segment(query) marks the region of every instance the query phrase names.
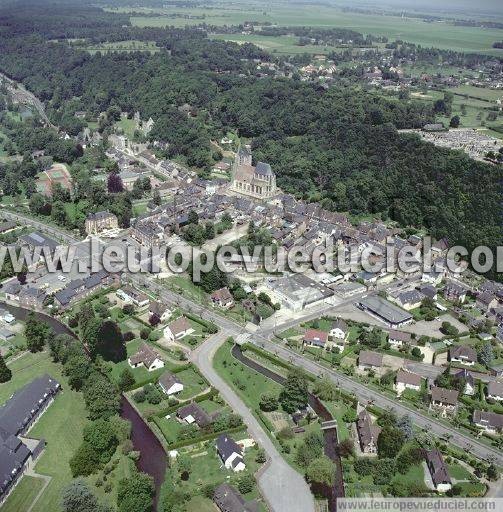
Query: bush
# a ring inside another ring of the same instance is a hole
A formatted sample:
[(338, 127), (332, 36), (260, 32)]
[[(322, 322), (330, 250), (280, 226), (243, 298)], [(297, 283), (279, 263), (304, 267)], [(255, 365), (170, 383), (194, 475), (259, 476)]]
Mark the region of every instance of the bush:
[(241, 494), (247, 494), (253, 491), (255, 484), (255, 480), (253, 475), (249, 474), (242, 477), (241, 477), (238, 483), (238, 489)]
[(125, 342), (132, 341), (135, 337), (134, 333), (132, 331), (128, 331), (123, 334), (123, 339)]
[(135, 393), (134, 393), (133, 397), (134, 401), (138, 403), (142, 403), (146, 401), (146, 395), (144, 391), (142, 390), (140, 390)]
[(144, 340), (146, 340), (148, 339), (151, 332), (151, 329), (147, 328), (148, 327), (143, 327), (140, 331), (140, 338)]
[(361, 476), (367, 476), (372, 474), (374, 465), (373, 460), (372, 460), (368, 458), (360, 458), (355, 461), (354, 465), (354, 469), (357, 474)]

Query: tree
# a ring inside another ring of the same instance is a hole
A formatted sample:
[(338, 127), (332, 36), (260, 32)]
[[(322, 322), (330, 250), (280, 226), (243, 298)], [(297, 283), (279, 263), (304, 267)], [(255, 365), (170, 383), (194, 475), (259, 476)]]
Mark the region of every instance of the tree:
[(454, 128), (458, 128), (460, 124), (460, 119), (458, 115), (456, 115), (452, 117), (450, 121), (450, 127)]
[(370, 348), (377, 348), (381, 345), (382, 341), (382, 332), (379, 328), (374, 328), (369, 332), (367, 332), (362, 335), (361, 343), (366, 346)]
[(49, 337), (50, 329), (46, 323), (38, 319), (34, 313), (30, 312), (27, 316), (24, 333), (27, 341), (27, 347), (30, 352), (37, 352), (42, 351)]
[(95, 420), (101, 418), (108, 418), (118, 413), (120, 409), (120, 396), (118, 390), (110, 380), (100, 373), (94, 372), (87, 380), (86, 384), (83, 389), (86, 406), (91, 420)]
[(118, 512), (151, 512), (153, 508), (153, 500), (155, 489), (153, 479), (147, 474), (138, 472), (130, 478), (126, 478), (119, 481), (117, 493), (117, 500)]
[(125, 391), (135, 384), (135, 380), (134, 376), (132, 372), (129, 368), (125, 367), (121, 373), (119, 378), (119, 382), (118, 386), (121, 391)]
[(313, 483), (323, 484), (331, 486), (335, 479), (335, 466), (333, 462), (326, 456), (321, 456), (321, 457), (314, 459), (309, 465), (306, 471), (306, 476), (309, 481)]
[(308, 402), (308, 383), (306, 375), (299, 369), (295, 369), (289, 372), (280, 395), (280, 401), (283, 408), (286, 412), (290, 414), (296, 411), (296, 410), (304, 408)]
[(316, 432), (312, 432), (307, 434), (303, 442), (297, 449), (296, 458), (296, 462), (302, 467), (307, 468), (311, 462), (313, 460), (321, 456), (323, 452), (323, 448), (324, 444), (322, 435)]
[(120, 193), (124, 191), (124, 188), (122, 180), (119, 174), (115, 172), (111, 172), (108, 176), (107, 183), (107, 188), (108, 192), (112, 194), (116, 194)]
[(69, 462), (73, 477), (84, 476), (89, 476), (98, 470), (100, 465), (99, 456), (93, 448), (87, 443), (83, 442), (79, 447)]
[(492, 463), (488, 466), (487, 471), (487, 477), (490, 481), (494, 481), (498, 480), (499, 476), (499, 473), (497, 467)]
[(12, 376), (12, 372), (11, 371), (7, 366), (1, 354), (0, 355), (0, 383), (4, 383), (9, 381), (10, 380)]
[(354, 455), (354, 445), (352, 440), (348, 438), (339, 443), (337, 447), (339, 453), (341, 457), (346, 458), (350, 457)]
[(459, 330), (454, 326), (445, 320), (441, 325), (440, 331), (445, 335), (454, 337), (458, 335), (459, 334)]
[(88, 443), (91, 448), (97, 453), (98, 459), (102, 464), (106, 464), (110, 460), (114, 453), (118, 444), (118, 440), (114, 430), (109, 420), (99, 419), (88, 424), (84, 429), (84, 442)]
[(253, 491), (253, 490), (255, 486), (255, 479), (253, 475), (252, 474), (248, 474), (241, 477), (238, 482), (238, 489), (241, 494), (247, 494)]
[(317, 381), (315, 385), (314, 392), (321, 400), (332, 401), (336, 399), (338, 394), (338, 389), (334, 382), (328, 377), (324, 376), (323, 378)]
[(152, 201), (156, 206), (160, 206), (162, 204), (162, 200), (160, 194), (158, 190), (154, 190), (153, 195)]
[(264, 450), (265, 449), (259, 448), (256, 455), (255, 460), (257, 463), (262, 464), (266, 462), (267, 458)]
[(191, 209), (188, 214), (188, 223), (191, 224), (198, 224), (199, 218), (197, 212)]
[(278, 399), (278, 397), (272, 394), (268, 393), (261, 395), (259, 405), (262, 411), (269, 412), (277, 410), (279, 404)]
[(123, 361), (127, 358), (127, 353), (126, 348), (121, 331), (117, 323), (111, 320), (107, 320), (102, 323), (98, 334), (98, 339), (93, 356), (101, 355), (105, 361), (112, 361), (116, 363)]
[(413, 426), (412, 421), (409, 415), (407, 414), (403, 416), (397, 421), (397, 429), (399, 429), (404, 435), (405, 440), (407, 441), (411, 440), (414, 436)]
[(492, 347), (490, 342), (485, 342), (480, 348), (478, 352), (478, 359), (480, 363), (487, 367), (489, 367), (493, 359), (493, 352)]
[(18, 281), (21, 285), (25, 285), (26, 284), (28, 269), (26, 263), (23, 263), (20, 273), (19, 271), (16, 276)]
[(404, 433), (396, 428), (393, 428), (389, 426), (385, 426), (379, 435), (377, 440), (378, 454), (379, 458), (394, 458), (399, 452), (405, 441), (405, 437)]
[(411, 354), (415, 357), (419, 359), (423, 359), (424, 357), (424, 355), (419, 348), (420, 347), (413, 347)]
[(89, 360), (85, 354), (76, 354), (68, 358), (64, 365), (64, 374), (68, 377), (68, 381), (71, 388), (78, 391), (82, 389), (92, 371)]
[(80, 342), (73, 337), (68, 334), (61, 334), (50, 338), (48, 342), (51, 356), (54, 362), (60, 362), (64, 364), (71, 353), (82, 353), (82, 348)]
[(72, 482), (65, 488), (63, 489), (62, 494), (61, 504), (63, 512), (104, 512), (109, 509), (98, 503), (98, 500), (84, 481), (79, 479)]

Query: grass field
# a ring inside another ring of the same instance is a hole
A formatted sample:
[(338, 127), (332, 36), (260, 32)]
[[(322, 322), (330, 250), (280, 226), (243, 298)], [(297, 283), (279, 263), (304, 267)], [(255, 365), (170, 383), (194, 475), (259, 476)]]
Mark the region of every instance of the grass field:
[(157, 52), (161, 49), (152, 41), (147, 41), (127, 40), (129, 41), (109, 42), (87, 46), (84, 48), (88, 53), (93, 54), (97, 53), (98, 51), (102, 53), (115, 52), (128, 52), (137, 51), (153, 53)]
[(258, 2), (214, 4), (210, 7), (197, 8), (169, 7), (160, 9), (118, 8), (119, 12), (133, 12), (156, 13), (160, 16), (133, 16), (131, 20), (132, 24), (140, 27), (153, 26), (184, 26), (204, 23), (217, 26), (242, 24), (247, 21), (254, 21), (258, 23), (267, 22), (281, 26), (305, 26), (346, 28), (393, 39), (401, 39), (425, 46), (434, 46), (438, 48), (470, 52), (481, 52), (493, 55), (503, 55), (503, 50), (492, 49), (492, 43), (501, 39), (501, 30), (456, 26), (446, 22), (427, 23), (419, 19), (411, 18), (343, 12), (335, 7), (318, 5), (314, 8), (310, 5), (296, 4), (294, 8), (284, 0), (272, 5)]
[[(69, 460), (81, 442), (83, 429), (87, 416), (83, 399), (81, 394), (71, 390), (61, 372), (60, 366), (52, 362), (47, 352), (36, 354), (26, 354), (9, 365), (13, 373), (11, 381), (0, 385), (0, 403), (4, 403), (14, 392), (37, 377), (47, 373), (61, 383), (63, 390), (31, 430), (29, 436), (37, 439), (44, 438), (47, 444), (46, 448), (35, 465), (35, 472), (50, 476), (52, 480), (34, 507), (32, 512), (57, 512), (60, 508), (60, 497), (61, 491), (72, 479), (69, 467)], [(17, 486), (12, 495), (12, 499), (16, 504), (25, 499), (26, 486)], [(11, 510), (25, 510), (23, 507)]]
[(15, 492), (13, 492), (5, 503), (1, 508), (2, 512), (18, 512), (28, 510), (33, 501), (44, 485), (44, 480), (40, 478), (36, 478), (31, 476), (24, 476), (17, 486)]

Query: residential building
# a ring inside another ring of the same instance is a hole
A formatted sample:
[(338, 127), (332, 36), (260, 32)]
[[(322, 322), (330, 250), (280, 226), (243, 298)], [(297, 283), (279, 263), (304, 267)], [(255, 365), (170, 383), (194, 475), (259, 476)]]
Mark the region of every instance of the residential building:
[(195, 332), (189, 321), (185, 316), (182, 316), (172, 322), (165, 328), (164, 333), (165, 337), (170, 341), (179, 340)]
[(369, 296), (358, 301), (357, 306), (383, 322), (390, 327), (396, 329), (413, 321), (413, 316), (407, 312), (379, 296)]
[(398, 331), (393, 331), (389, 332), (388, 339), (389, 344), (393, 347), (396, 348), (411, 344), (412, 337), (411, 334), (406, 332), (396, 330)]
[(34, 380), (13, 394), (9, 400), (0, 408), (0, 504), (4, 501), (20, 480), (26, 469), (27, 465), (41, 453), (45, 445), (43, 440), (38, 442), (35, 447), (31, 442), (29, 449), (19, 436), (25, 436), (54, 399), (61, 388), (59, 383), (47, 374)]
[(452, 372), (457, 379), (463, 380), (465, 384), (462, 393), (471, 396), (475, 394), (475, 382), (473, 377), (470, 371), (463, 369), (459, 370), (453, 369)]
[(303, 344), (309, 346), (321, 348), (325, 348), (328, 340), (328, 333), (317, 329), (308, 329), (305, 333), (303, 339)]
[(177, 417), (188, 424), (196, 424), (199, 428), (203, 428), (211, 424), (212, 420), (208, 413), (201, 408), (197, 403), (193, 402), (189, 404), (182, 407), (177, 410)]
[(242, 195), (261, 200), (270, 199), (276, 196), (278, 192), (276, 185), (276, 177), (268, 163), (258, 162), (256, 166), (252, 166), (252, 156), (250, 150), (245, 147), (240, 147), (236, 155), (235, 161), (232, 170), (232, 176), (229, 191)]
[(438, 294), (437, 289), (433, 286), (429, 284), (424, 284), (419, 287), (419, 291), (426, 297), (431, 298), (429, 299), (436, 300), (438, 296)]
[(158, 383), (164, 393), (169, 396), (174, 395), (184, 390), (184, 386), (180, 379), (174, 374), (166, 370), (159, 379)]
[(148, 220), (139, 220), (134, 223), (131, 227), (130, 232), (131, 237), (133, 238), (143, 245), (147, 247), (151, 247), (159, 243), (162, 239), (164, 234), (164, 230), (157, 224)]
[(173, 311), (169, 306), (158, 301), (150, 301), (149, 310), (149, 316), (151, 320), (155, 317), (160, 322), (164, 322), (172, 315)]
[(499, 303), (496, 297), (492, 293), (488, 292), (482, 292), (477, 296), (476, 301), (476, 306), (480, 309), (485, 313), (498, 306)]
[(398, 294), (394, 301), (403, 308), (408, 311), (420, 307), (422, 300), (426, 297), (418, 290), (415, 289), (407, 291)]
[(377, 370), (382, 367), (383, 359), (382, 354), (373, 351), (363, 350), (359, 352), (358, 362), (358, 366), (360, 370)]
[(456, 412), (455, 411), (457, 407), (457, 403), (459, 392), (454, 390), (433, 386), (431, 389), (431, 401), (430, 403), (431, 407), (441, 410), (443, 417), (448, 413)]
[(226, 309), (231, 308), (234, 304), (234, 300), (232, 295), (228, 288), (225, 287), (215, 291), (211, 294), (211, 299), (213, 304)]
[(474, 410), (472, 419), (475, 426), (489, 433), (494, 434), (501, 434), (503, 431), (503, 414), (498, 414), (493, 412), (489, 412), (478, 410)]
[(144, 341), (140, 346), (137, 352), (128, 359), (129, 365), (133, 368), (138, 368), (142, 366), (148, 371), (150, 372), (164, 367), (164, 362), (159, 354), (148, 345)]
[(377, 454), (377, 445), (378, 437), (381, 431), (381, 428), (373, 423), (369, 413), (366, 409), (362, 409), (358, 415), (356, 426), (361, 450), (365, 454)]
[(39, 232), (33, 232), (29, 234), (24, 235), (19, 238), (22, 244), (26, 245), (33, 250), (39, 247), (49, 249), (51, 253), (60, 245), (59, 243)]
[(101, 212), (92, 213), (88, 214), (85, 223), (85, 230), (87, 234), (98, 234), (106, 230), (118, 229), (118, 221), (117, 216), (107, 211), (99, 211)]
[(220, 511), (221, 512), (258, 512), (259, 508), (258, 503), (254, 500), (246, 502), (243, 497), (234, 487), (227, 483), (223, 483), (216, 488), (213, 497), (213, 501)]
[(246, 467), (243, 456), (243, 450), (228, 434), (224, 433), (217, 438), (216, 445), (217, 453), (226, 469), (231, 469), (235, 472), (243, 471)]
[(398, 370), (396, 378), (395, 389), (398, 395), (400, 395), (407, 389), (415, 391), (420, 391), (421, 388), (422, 378), (421, 376), (411, 372), (404, 370)]
[(146, 294), (135, 289), (130, 286), (125, 286), (118, 290), (117, 289), (116, 295), (125, 302), (132, 303), (138, 307), (142, 307), (146, 306), (149, 302), (149, 298)]
[(443, 291), (444, 298), (452, 302), (464, 303), (466, 299), (467, 290), (458, 284), (453, 282), (448, 282), (445, 287)]
[(430, 473), (432, 482), (435, 489), (439, 492), (446, 492), (452, 488), (452, 484), (448, 470), (440, 452), (438, 449), (434, 449), (425, 451), (425, 459), (427, 467)]
[(487, 398), (492, 399), (498, 401), (503, 401), (503, 382), (493, 381), (492, 381), (488, 383), (487, 388)]
[(333, 340), (345, 340), (348, 334), (349, 330), (347, 323), (343, 319), (338, 319), (332, 323), (329, 333), (330, 338)]
[(73, 280), (67, 284), (65, 288), (59, 290), (54, 294), (55, 304), (64, 309), (74, 303), (96, 292), (97, 290), (115, 283), (118, 278), (116, 274), (112, 274), (103, 269), (92, 274), (85, 278)]
[(449, 353), (449, 358), (451, 362), (458, 363), (468, 366), (473, 366), (477, 361), (477, 355), (476, 351), (472, 347), (464, 345), (458, 345), (450, 348)]

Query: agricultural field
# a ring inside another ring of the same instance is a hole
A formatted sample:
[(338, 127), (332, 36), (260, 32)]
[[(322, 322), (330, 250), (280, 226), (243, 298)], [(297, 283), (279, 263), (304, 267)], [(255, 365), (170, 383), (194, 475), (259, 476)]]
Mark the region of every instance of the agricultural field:
[(345, 28), (394, 39), (401, 39), (421, 45), (468, 52), (480, 52), (493, 55), (501, 55), (503, 50), (492, 49), (492, 43), (501, 39), (500, 30), (475, 27), (455, 26), (448, 22), (435, 22), (427, 23), (419, 19), (380, 15), (372, 15), (348, 12), (343, 12), (335, 7), (317, 5), (315, 10), (309, 5), (297, 5), (293, 10), (287, 2), (279, 1), (264, 8), (264, 4), (257, 3), (227, 4), (214, 4), (210, 7), (202, 8), (170, 7), (159, 9), (142, 9), (130, 7), (109, 9), (115, 12), (144, 12), (147, 16), (131, 16), (132, 25), (143, 27), (178, 26), (205, 24), (217, 26), (242, 24), (247, 21), (266, 22), (282, 26), (308, 26)]

